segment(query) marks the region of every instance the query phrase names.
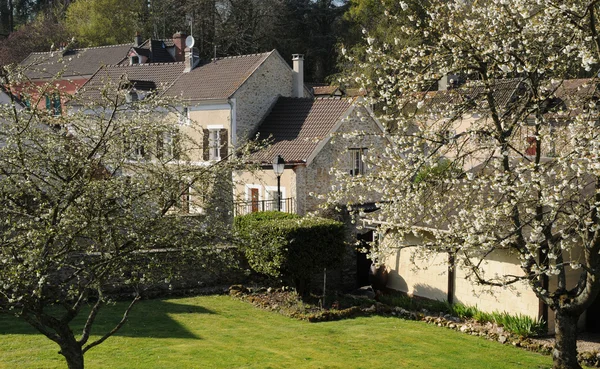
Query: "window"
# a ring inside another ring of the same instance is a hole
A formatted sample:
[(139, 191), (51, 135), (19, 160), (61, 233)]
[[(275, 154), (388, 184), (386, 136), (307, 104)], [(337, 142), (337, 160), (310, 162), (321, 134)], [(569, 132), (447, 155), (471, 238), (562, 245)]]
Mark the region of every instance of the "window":
[(279, 195), (277, 186), (265, 186), (266, 202), (266, 210), (278, 211), (278, 199), (281, 204), (281, 211), (286, 211), (286, 204), (284, 200), (285, 198), (285, 188), (283, 187), (280, 188), (281, 192), (281, 198)]
[(226, 159), (228, 152), (228, 131), (219, 125), (212, 126), (208, 125), (207, 129), (203, 129), (203, 160), (207, 161), (214, 160), (219, 160)]
[(366, 154), (367, 148), (353, 148), (349, 149), (350, 159), (350, 175), (355, 176), (359, 175), (363, 175), (365, 172), (364, 157)]
[(130, 59), (130, 65), (138, 64), (140, 63), (140, 59), (139, 56), (131, 56)]
[(190, 124), (189, 113), (189, 109), (188, 107), (184, 107), (181, 112), (179, 116), (179, 124), (182, 125), (188, 125)]
[(62, 112), (61, 107), (61, 103), (60, 94), (56, 93), (51, 95), (46, 95), (46, 108), (48, 112), (55, 116), (61, 115)]
[(220, 130), (218, 129), (210, 129), (209, 132), (209, 160), (219, 160), (221, 159), (220, 154), (221, 145), (220, 134)]

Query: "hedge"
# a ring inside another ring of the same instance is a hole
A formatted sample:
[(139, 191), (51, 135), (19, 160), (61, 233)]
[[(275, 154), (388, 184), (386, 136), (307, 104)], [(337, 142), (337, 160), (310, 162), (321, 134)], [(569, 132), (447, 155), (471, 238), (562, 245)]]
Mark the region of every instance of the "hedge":
[(346, 238), (345, 227), (343, 223), (329, 219), (314, 217), (300, 217), (279, 212), (259, 212), (235, 218), (235, 228), (239, 237), (239, 246), (245, 255), (249, 264), (254, 271), (273, 277), (280, 278), (289, 283), (293, 283), (300, 294), (307, 294), (311, 275), (321, 271), (325, 268), (332, 268), (338, 265), (343, 257), (346, 245)]

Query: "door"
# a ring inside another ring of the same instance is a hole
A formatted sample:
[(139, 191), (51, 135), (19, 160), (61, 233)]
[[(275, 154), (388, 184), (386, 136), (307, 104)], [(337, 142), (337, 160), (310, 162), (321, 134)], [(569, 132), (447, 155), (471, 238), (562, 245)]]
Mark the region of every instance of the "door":
[(252, 188), (250, 189), (251, 193), (251, 212), (258, 212), (259, 210), (258, 203), (259, 205), (259, 190), (256, 188)]

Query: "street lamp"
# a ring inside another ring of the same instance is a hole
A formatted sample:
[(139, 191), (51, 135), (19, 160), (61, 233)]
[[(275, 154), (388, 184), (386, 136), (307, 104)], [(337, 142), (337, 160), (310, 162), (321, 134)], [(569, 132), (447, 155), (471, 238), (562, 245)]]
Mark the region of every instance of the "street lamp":
[(285, 163), (285, 161), (281, 155), (278, 155), (274, 158), (273, 163), (273, 170), (275, 174), (277, 177), (277, 193), (278, 211), (281, 211), (281, 197), (280, 182), (280, 178), (284, 171)]

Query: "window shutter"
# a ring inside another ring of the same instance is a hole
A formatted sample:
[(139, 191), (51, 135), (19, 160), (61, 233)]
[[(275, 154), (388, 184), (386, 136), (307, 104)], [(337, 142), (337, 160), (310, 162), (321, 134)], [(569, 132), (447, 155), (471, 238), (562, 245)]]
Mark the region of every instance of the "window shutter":
[(221, 143), (219, 154), (220, 158), (223, 159), (227, 158), (228, 154), (228, 133), (226, 129), (221, 129), (219, 133), (220, 137), (220, 145)]
[(162, 159), (163, 155), (164, 145), (164, 135), (163, 133), (159, 133), (157, 134), (156, 149), (156, 155), (155, 155), (158, 159)]
[(49, 96), (45, 96), (46, 104), (46, 108), (48, 112), (49, 110), (49, 113), (52, 109), (51, 100)]
[(171, 135), (171, 149), (172, 153), (171, 154), (174, 160), (179, 160), (181, 156), (182, 145), (179, 134), (178, 132), (172, 132)]
[(208, 129), (203, 129), (203, 148), (202, 146), (203, 152), (203, 159), (204, 161), (208, 161), (209, 159), (209, 135), (210, 133)]

